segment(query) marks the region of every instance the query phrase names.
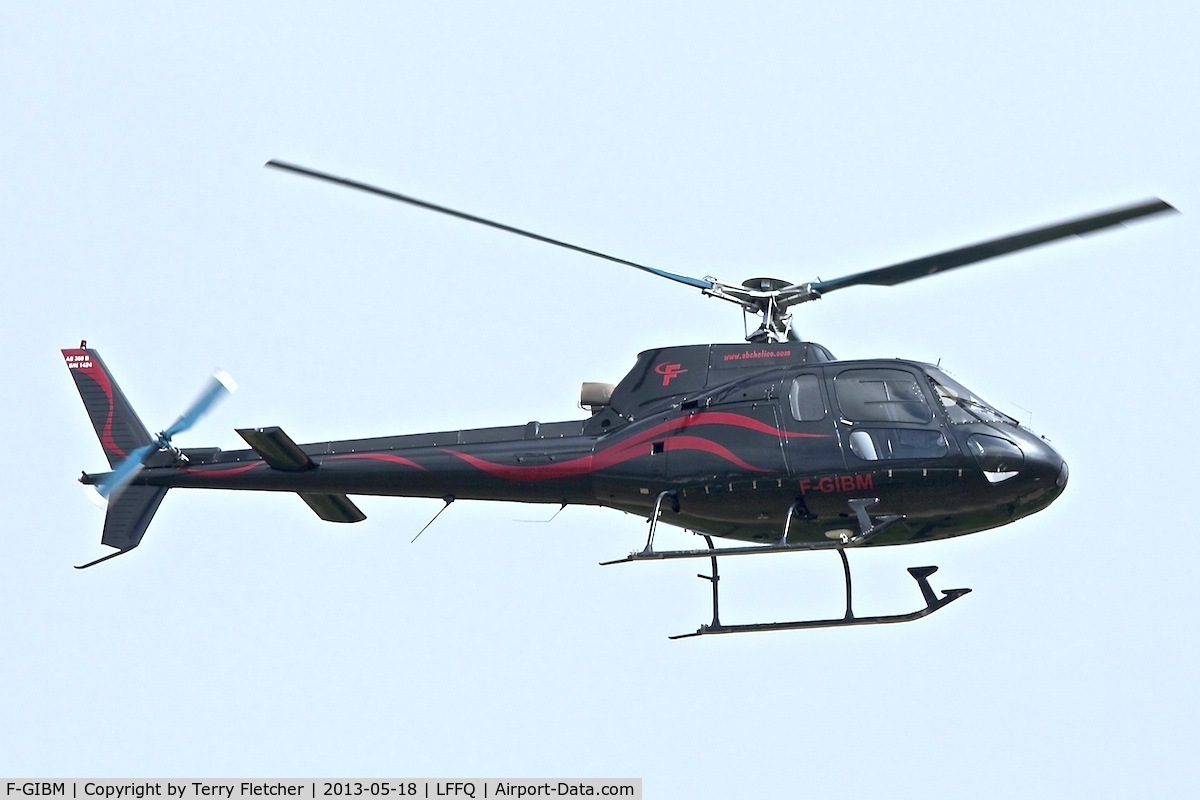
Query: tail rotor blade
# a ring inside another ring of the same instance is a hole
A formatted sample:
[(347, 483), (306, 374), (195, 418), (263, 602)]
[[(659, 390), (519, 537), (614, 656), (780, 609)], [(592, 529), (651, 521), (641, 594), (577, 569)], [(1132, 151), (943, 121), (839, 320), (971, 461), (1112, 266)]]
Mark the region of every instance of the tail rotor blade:
[(133, 451), (110, 472), (96, 487), (97, 492), (105, 501), (112, 502), (120, 493), (137, 475), (142, 469), (145, 461), (151, 454), (157, 451), (157, 444), (148, 444)]
[(220, 400), (235, 390), (236, 384), (226, 372), (219, 371), (211, 377), (198, 397), (170, 427), (158, 434), (157, 439), (130, 452), (126, 458), (115, 465), (112, 471), (96, 484), (96, 490), (102, 499), (111, 503), (140, 472), (149, 458), (160, 449), (169, 448), (173, 436), (190, 428)]
[(202, 392), (187, 410), (168, 428), (161, 433), (162, 438), (168, 442), (177, 434), (189, 429), (201, 418), (218, 402), (236, 389), (236, 385), (231, 376), (223, 371), (217, 371), (209, 380)]

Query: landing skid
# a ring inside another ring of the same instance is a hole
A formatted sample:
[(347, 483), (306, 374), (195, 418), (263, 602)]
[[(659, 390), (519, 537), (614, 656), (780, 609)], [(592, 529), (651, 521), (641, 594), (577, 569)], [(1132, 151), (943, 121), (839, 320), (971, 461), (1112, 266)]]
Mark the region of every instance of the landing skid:
[(713, 583), (713, 618), (711, 623), (701, 625), (695, 632), (668, 637), (673, 640), (696, 637), (704, 635), (840, 627), (896, 623), (912, 621), (929, 615), (971, 591), (968, 587), (942, 591), (942, 597), (938, 598), (927, 580), (939, 568), (935, 566), (912, 567), (907, 570), (918, 583), (926, 603), (925, 607), (916, 611), (904, 614), (856, 617), (852, 609), (850, 569), (845, 551), (839, 549), (846, 577), (846, 612), (844, 617), (819, 620), (726, 625), (719, 621), (719, 603), (717, 585), (719, 578), (716, 567), (716, 556), (712, 557), (713, 575), (697, 575)]
[[(668, 637), (673, 640), (705, 635), (885, 624), (913, 621), (931, 614), (971, 591), (968, 587), (946, 590), (938, 598), (927, 579), (939, 568), (935, 566), (913, 567), (907, 570), (917, 582), (926, 604), (924, 608), (905, 614), (859, 617), (854, 615), (852, 607), (852, 578), (846, 548), (864, 545), (904, 517), (893, 515), (871, 518), (866, 509), (878, 502), (877, 498), (852, 499), (847, 503), (855, 513), (860, 529), (858, 533), (827, 542), (787, 544), (787, 538), (796, 506), (789, 509), (781, 537), (775, 544), (716, 549), (710, 536), (702, 533), (707, 549), (660, 551), (653, 550), (654, 532), (664, 499), (678, 511), (677, 499), (667, 491), (657, 497), (645, 548), (622, 559), (602, 563), (606, 565), (647, 560), (665, 560), (681, 558), (710, 558), (713, 574), (696, 576), (711, 582), (713, 615), (711, 623), (700, 626), (695, 632)], [(719, 576), (717, 562), (718, 556), (825, 550), (836, 549), (842, 561), (845, 579), (846, 610), (843, 617), (817, 620), (726, 625), (721, 623), (719, 617)]]

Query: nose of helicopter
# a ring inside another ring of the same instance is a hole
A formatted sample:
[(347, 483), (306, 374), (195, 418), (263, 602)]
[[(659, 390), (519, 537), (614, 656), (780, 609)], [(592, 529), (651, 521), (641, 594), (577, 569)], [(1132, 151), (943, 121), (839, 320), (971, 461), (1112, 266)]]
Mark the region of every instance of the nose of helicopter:
[(1044, 508), (1064, 491), (1068, 478), (1068, 470), (1064, 459), (1045, 439), (1024, 428), (994, 427), (989, 431), (977, 431), (968, 437), (966, 443), (987, 480), (996, 488), (992, 498), (1005, 497), (1007, 502), (1016, 504), (1021, 516)]
[(1045, 439), (1025, 430), (1021, 430), (1018, 444), (1024, 456), (1024, 461), (1019, 479), (1024, 490), (1020, 499), (1021, 504), (1035, 506), (1039, 509), (1045, 507), (1063, 492), (1068, 481), (1069, 470), (1065, 460)]

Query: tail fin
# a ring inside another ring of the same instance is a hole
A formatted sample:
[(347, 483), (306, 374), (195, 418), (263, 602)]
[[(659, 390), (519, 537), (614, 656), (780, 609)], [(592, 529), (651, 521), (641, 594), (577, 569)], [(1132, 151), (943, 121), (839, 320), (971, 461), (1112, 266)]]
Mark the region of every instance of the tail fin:
[[(86, 341), (77, 349), (63, 349), (62, 354), (74, 380), (110, 466), (115, 467), (140, 448), (155, 444), (156, 440), (150, 434), (133, 409), (97, 352), (86, 347)], [(117, 548), (117, 552), (84, 565), (80, 568), (91, 566), (137, 547), (167, 491), (166, 487), (129, 485), (114, 496), (108, 506), (102, 536), (102, 544)]]
[(167, 491), (167, 487), (145, 486), (131, 486), (126, 488), (114, 502), (110, 503), (106, 515), (102, 538), (102, 544), (126, 551), (138, 546), (150, 522)]
[(75, 568), (85, 569), (130, 551), (138, 546), (169, 487), (147, 486), (128, 486), (108, 505), (101, 542), (118, 550)]
[(85, 340), (78, 349), (65, 349), (61, 351), (79, 392), (110, 466), (116, 466), (130, 453), (155, 441), (133, 409), (95, 349), (87, 349)]

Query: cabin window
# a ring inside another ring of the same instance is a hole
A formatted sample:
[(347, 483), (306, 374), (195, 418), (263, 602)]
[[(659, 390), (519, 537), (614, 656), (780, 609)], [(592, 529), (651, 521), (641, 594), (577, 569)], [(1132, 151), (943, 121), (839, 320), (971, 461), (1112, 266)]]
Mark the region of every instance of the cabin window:
[(849, 437), (849, 445), (852, 452), (860, 459), (870, 461), (874, 461), (879, 459), (877, 448), (875, 447), (873, 438), (867, 431), (859, 429), (852, 432)]
[(861, 422), (887, 422), (926, 423), (932, 420), (932, 413), (918, 382), (912, 374), (901, 369), (853, 369), (844, 371), (837, 375), (834, 381), (838, 404), (845, 419)]
[(933, 430), (905, 428), (901, 429), (856, 429), (849, 435), (849, 446), (854, 455), (865, 461), (929, 458), (939, 458), (948, 454), (949, 448), (946, 439), (940, 431)]
[(798, 421), (815, 421), (823, 419), (825, 415), (825, 407), (820, 388), (820, 378), (815, 374), (802, 374), (793, 379), (789, 393), (789, 399), (792, 416)]

